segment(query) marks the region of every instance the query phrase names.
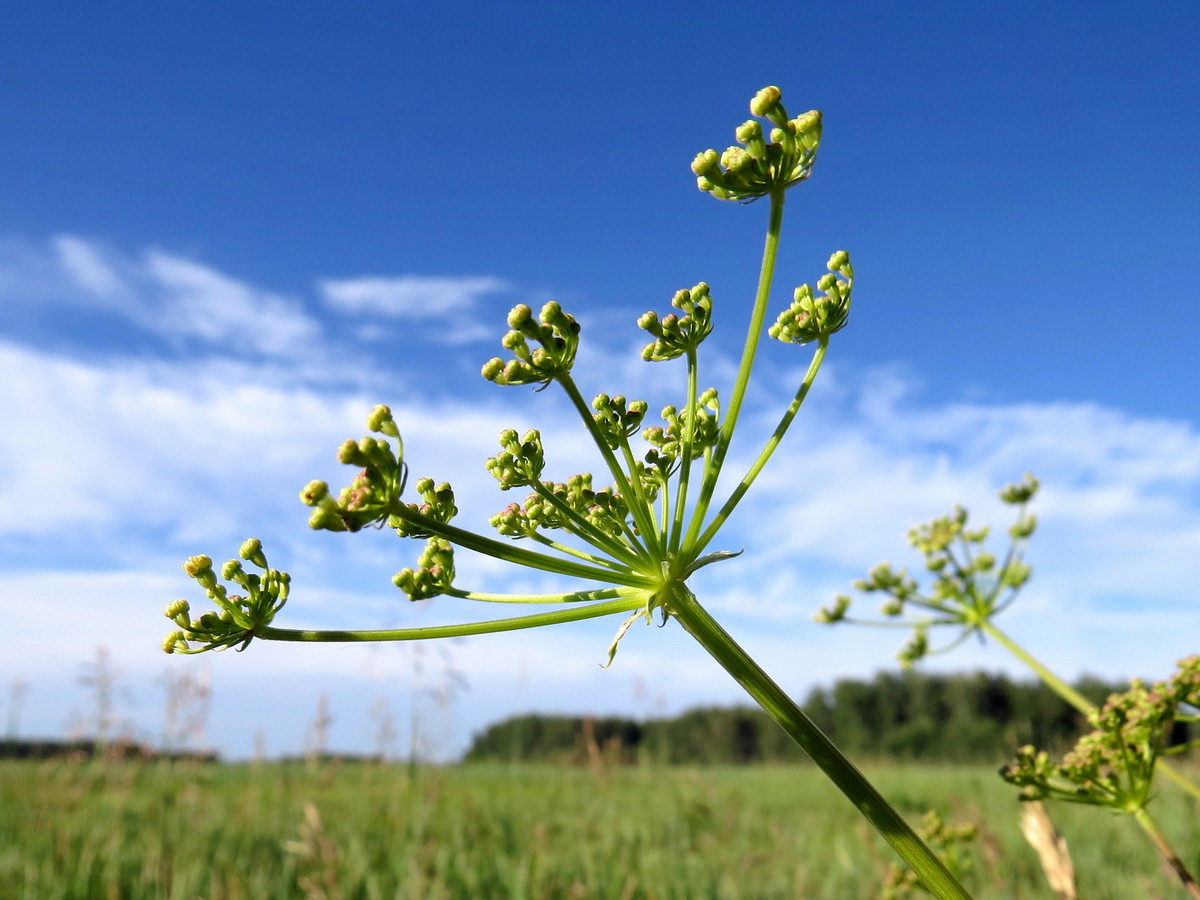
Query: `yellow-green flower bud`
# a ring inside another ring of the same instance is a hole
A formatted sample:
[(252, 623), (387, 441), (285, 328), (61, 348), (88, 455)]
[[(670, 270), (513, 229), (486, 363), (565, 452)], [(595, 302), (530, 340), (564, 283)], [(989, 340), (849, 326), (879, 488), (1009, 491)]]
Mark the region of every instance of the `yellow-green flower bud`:
[(260, 540), (255, 538), (250, 538), (243, 542), (239, 549), (239, 556), (243, 559), (251, 562), (263, 569), (267, 568), (265, 556), (262, 551), (262, 544)]
[(190, 610), (190, 605), (186, 600), (180, 599), (173, 602), (166, 607), (164, 614), (168, 619), (175, 619), (182, 615), (186, 615)]
[(508, 315), (507, 322), (510, 329), (520, 331), (532, 318), (532, 309), (523, 303), (514, 307)]
[(775, 86), (768, 86), (758, 91), (749, 104), (750, 111), (754, 116), (766, 117), (773, 107), (781, 101), (781, 90)]
[(715, 150), (711, 149), (698, 153), (693, 162), (691, 168), (694, 174), (698, 176), (707, 176), (719, 170), (720, 164), (720, 158)]
[(367, 426), (369, 430), (387, 435), (399, 439), (399, 432), (392, 416), (392, 412), (388, 406), (380, 404), (372, 408), (367, 419)]
[(212, 561), (210, 557), (206, 555), (198, 555), (189, 558), (183, 565), (184, 571), (190, 576), (194, 578), (199, 577), (206, 570), (211, 570), (212, 565)]
[(366, 461), (365, 457), (358, 443), (351, 439), (346, 439), (339, 447), (337, 454), (338, 461), (344, 464), (353, 465), (365, 465)]
[(172, 654), (179, 650), (186, 650), (188, 646), (183, 631), (173, 631), (164, 638), (162, 644), (162, 648), (166, 654)]

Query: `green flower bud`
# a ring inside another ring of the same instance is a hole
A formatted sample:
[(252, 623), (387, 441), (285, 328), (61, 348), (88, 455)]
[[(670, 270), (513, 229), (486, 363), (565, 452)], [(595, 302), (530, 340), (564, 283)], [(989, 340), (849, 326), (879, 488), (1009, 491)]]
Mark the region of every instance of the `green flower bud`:
[(212, 563), (211, 558), (206, 555), (198, 555), (189, 558), (184, 564), (183, 567), (186, 573), (193, 578), (198, 578), (206, 571), (211, 571)]
[(344, 464), (359, 466), (365, 466), (367, 462), (366, 455), (360, 447), (358, 442), (351, 439), (346, 439), (339, 447), (337, 454), (338, 461)]
[(507, 322), (510, 329), (517, 331), (521, 331), (529, 323), (532, 318), (532, 309), (523, 303), (514, 307), (510, 312), (507, 318)]
[(699, 176), (707, 176), (718, 171), (720, 166), (720, 160), (719, 156), (715, 150), (709, 149), (698, 154), (695, 158), (691, 166), (693, 173)]
[(503, 360), (497, 357), (491, 359), (482, 366), (481, 373), (484, 379), (489, 381), (496, 382), (500, 376), (504, 369), (505, 365)]
[(348, 531), (347, 526), (340, 516), (327, 509), (319, 508), (312, 513), (308, 520), (309, 527), (313, 530), (327, 530), (335, 532)]

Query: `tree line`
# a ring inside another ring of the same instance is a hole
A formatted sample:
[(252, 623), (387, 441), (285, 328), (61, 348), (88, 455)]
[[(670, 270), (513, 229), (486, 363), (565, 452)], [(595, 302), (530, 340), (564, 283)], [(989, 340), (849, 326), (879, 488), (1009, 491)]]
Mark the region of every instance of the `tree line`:
[[(1016, 747), (1029, 743), (1054, 751), (1066, 750), (1087, 727), (1083, 717), (1045, 686), (991, 673), (930, 674), (911, 671), (878, 673), (871, 680), (839, 680), (831, 687), (813, 688), (803, 705), (806, 712), (851, 758), (909, 761), (1007, 763)], [(591, 761), (705, 764), (744, 764), (796, 762), (807, 759), (767, 715), (756, 707), (711, 707), (690, 710), (676, 717), (642, 721), (621, 717), (523, 715), (504, 720), (475, 735), (464, 760), (581, 763)], [(1091, 701), (1099, 704), (1110, 694), (1128, 689), (1128, 684), (1084, 677), (1074, 687)], [(1187, 738), (1187, 726), (1180, 725), (1178, 739)]]

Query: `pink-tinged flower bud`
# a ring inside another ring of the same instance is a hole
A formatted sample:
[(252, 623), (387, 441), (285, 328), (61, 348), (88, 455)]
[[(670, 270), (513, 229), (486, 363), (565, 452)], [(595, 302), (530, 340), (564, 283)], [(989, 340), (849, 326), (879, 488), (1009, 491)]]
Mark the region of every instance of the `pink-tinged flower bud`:
[(316, 506), (329, 495), (329, 485), (325, 481), (314, 480), (307, 485), (300, 493), (300, 498), (305, 505), (312, 506)]

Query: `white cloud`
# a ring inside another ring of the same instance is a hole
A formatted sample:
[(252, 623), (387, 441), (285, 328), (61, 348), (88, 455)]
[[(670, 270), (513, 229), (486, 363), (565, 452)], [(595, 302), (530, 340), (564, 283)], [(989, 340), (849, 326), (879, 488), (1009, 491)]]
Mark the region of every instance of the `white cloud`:
[(300, 357), (311, 352), (321, 330), (297, 299), (263, 290), (193, 260), (159, 250), (147, 250), (139, 257), (131, 257), (100, 243), (72, 235), (59, 235), (44, 243), (12, 240), (0, 243), (0, 300), (15, 306), (39, 307), (44, 314), (70, 307), (107, 310), (142, 330), (178, 342), (198, 342), (207, 349), (231, 355), (250, 351), (277, 357)]
[(407, 275), (396, 277), (364, 277), (353, 279), (319, 281), (319, 288), (326, 303), (336, 310), (355, 315), (370, 314), (401, 318), (433, 318), (472, 309), (482, 295), (509, 290), (511, 286), (501, 279), (489, 276), (446, 278)]
[(160, 288), (163, 307), (157, 311), (154, 328), (170, 336), (201, 339), (215, 345), (224, 345), (226, 351), (255, 350), (271, 355), (298, 356), (310, 351), (319, 333), (319, 326), (294, 300), (254, 288), (201, 264), (158, 251), (150, 251), (145, 256), (146, 270)]

